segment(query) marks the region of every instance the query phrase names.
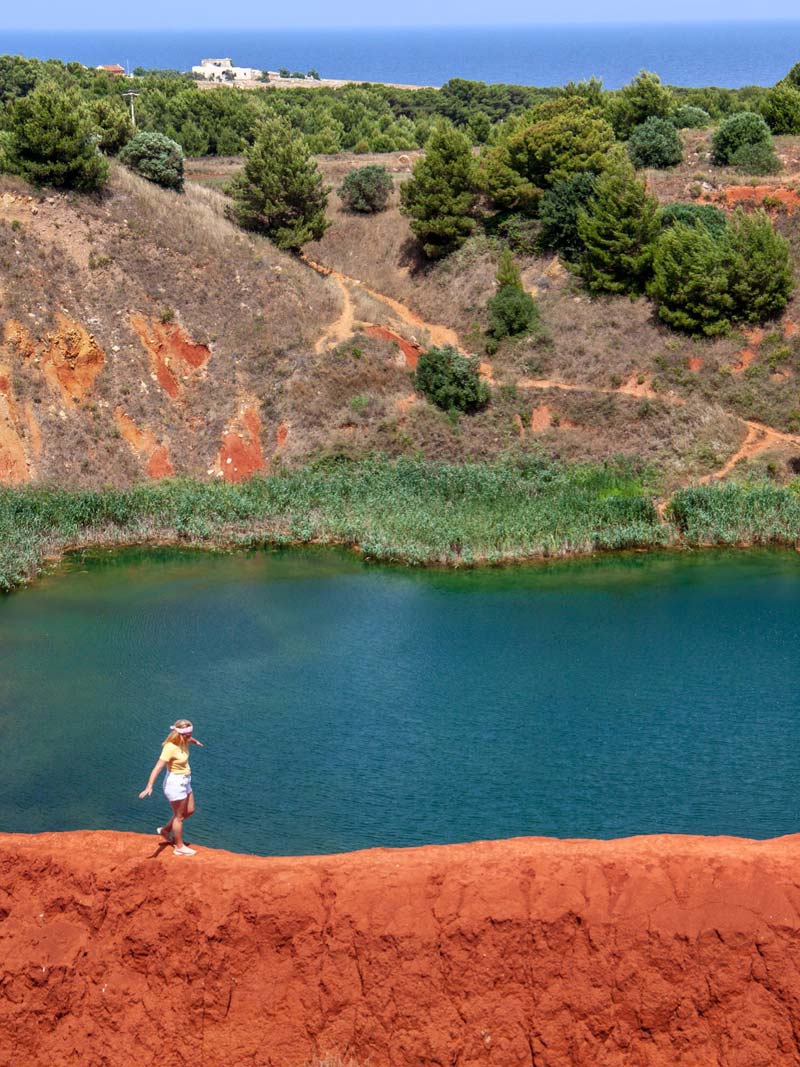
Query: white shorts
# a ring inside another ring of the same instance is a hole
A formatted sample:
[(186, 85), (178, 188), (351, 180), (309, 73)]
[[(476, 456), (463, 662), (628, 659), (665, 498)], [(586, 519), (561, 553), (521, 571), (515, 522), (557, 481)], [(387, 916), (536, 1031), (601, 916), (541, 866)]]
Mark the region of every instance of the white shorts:
[(169, 773), (165, 776), (163, 790), (166, 797), (170, 802), (182, 800), (186, 798), (192, 793), (191, 778), (191, 774), (181, 774)]

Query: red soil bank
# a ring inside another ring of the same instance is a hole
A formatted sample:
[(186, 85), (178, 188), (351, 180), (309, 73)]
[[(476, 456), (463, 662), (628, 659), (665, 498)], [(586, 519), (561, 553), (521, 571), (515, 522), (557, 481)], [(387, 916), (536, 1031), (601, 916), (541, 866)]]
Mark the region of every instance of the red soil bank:
[(217, 461), (217, 467), (226, 481), (234, 483), (247, 479), (257, 472), (266, 469), (261, 442), (261, 421), (257, 408), (254, 404), (243, 409), (224, 433)]
[(710, 1067), (772, 1067), (797, 1063), (800, 1010), (800, 835), (764, 843), (728, 838), (649, 837), (609, 842), (529, 839), (303, 858), (261, 858), (204, 850), (188, 860), (160, 850), (154, 837), (85, 831), (71, 834), (0, 835), (0, 1063), (30, 1067), (158, 1065), (162, 1067), (303, 1067), (326, 1055), (373, 1067)]
[(775, 210), (775, 205), (780, 204), (789, 214), (800, 208), (800, 196), (795, 190), (786, 188), (767, 185), (758, 186), (728, 186), (721, 190), (714, 198), (724, 206), (733, 207), (744, 205), (756, 207), (764, 206), (764, 200), (769, 210)]
[(374, 337), (396, 343), (400, 348), (403, 354), (407, 368), (415, 371), (421, 351), (421, 346), (404, 338), (387, 328), (380, 325), (370, 324), (363, 327), (364, 333)]
[(210, 349), (205, 345), (194, 342), (180, 325), (172, 322), (166, 323), (147, 319), (144, 315), (134, 314), (130, 316), (131, 325), (150, 356), (154, 372), (159, 383), (168, 395), (174, 399), (179, 396), (186, 375), (203, 367), (210, 357)]

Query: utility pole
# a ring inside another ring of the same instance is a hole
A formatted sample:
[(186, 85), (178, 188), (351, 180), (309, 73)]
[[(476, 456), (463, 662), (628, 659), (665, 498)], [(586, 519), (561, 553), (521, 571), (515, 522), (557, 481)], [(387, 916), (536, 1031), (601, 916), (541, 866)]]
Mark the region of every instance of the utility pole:
[(131, 119), (133, 127), (136, 128), (136, 121), (134, 99), (140, 95), (140, 94), (132, 90), (130, 90), (123, 93), (122, 96), (130, 98)]

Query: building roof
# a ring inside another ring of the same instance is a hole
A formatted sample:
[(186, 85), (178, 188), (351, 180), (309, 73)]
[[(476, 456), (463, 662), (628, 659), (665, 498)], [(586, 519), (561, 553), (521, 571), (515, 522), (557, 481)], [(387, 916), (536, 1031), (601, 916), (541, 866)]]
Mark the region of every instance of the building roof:
[(110, 65), (100, 65), (97, 69), (105, 70), (110, 73), (117, 74), (125, 74), (125, 68), (118, 64), (112, 64)]

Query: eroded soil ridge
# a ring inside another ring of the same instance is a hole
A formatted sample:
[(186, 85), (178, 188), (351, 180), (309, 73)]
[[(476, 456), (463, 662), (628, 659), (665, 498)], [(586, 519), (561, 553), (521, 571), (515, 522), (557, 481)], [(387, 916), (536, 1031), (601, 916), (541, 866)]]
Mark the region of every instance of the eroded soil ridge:
[(131, 1063), (220, 1067), (301, 1067), (327, 1056), (384, 1067), (440, 1067), (451, 1064), (503, 1067), (676, 1067), (714, 1063), (734, 1067), (796, 1065), (800, 964), (800, 836), (757, 842), (731, 838), (643, 837), (610, 842), (528, 839), (302, 858), (261, 858), (204, 850), (187, 863), (140, 834), (84, 833), (0, 836), (0, 1064), (97, 1067)]

